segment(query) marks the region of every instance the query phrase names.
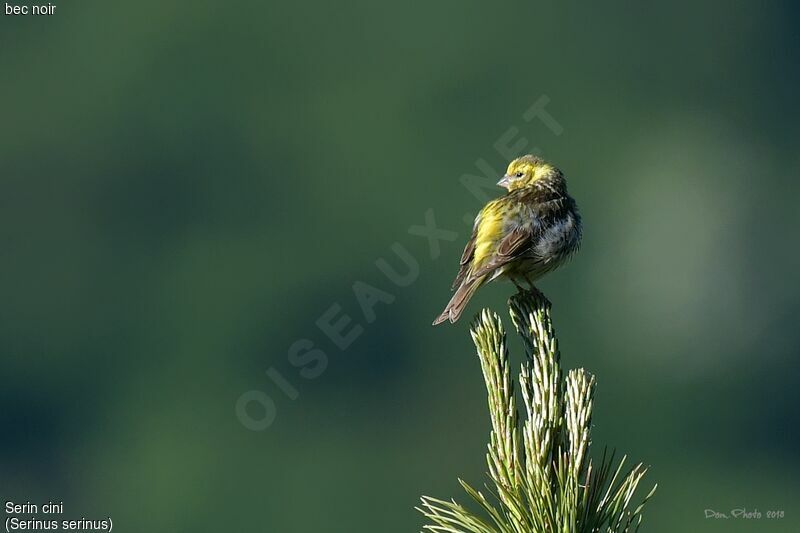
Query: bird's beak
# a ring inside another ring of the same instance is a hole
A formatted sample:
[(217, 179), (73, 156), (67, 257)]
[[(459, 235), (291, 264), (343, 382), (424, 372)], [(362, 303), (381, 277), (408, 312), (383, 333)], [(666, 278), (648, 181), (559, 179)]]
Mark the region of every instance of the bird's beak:
[(503, 188), (508, 189), (511, 182), (513, 178), (509, 175), (505, 175), (504, 177), (497, 182), (497, 185)]

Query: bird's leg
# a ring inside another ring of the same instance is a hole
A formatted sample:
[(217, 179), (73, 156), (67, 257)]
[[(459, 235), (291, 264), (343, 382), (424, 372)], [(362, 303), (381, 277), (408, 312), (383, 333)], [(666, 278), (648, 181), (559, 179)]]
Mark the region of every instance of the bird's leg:
[(524, 278), (528, 284), (529, 286), (529, 291), (532, 292), (538, 292), (538, 291), (531, 280), (526, 273), (525, 275), (524, 273)]
[(516, 278), (515, 277), (511, 277), (508, 279), (510, 279), (520, 293), (524, 292), (524, 290), (522, 286), (518, 283)]
[(530, 287), (529, 293), (542, 300), (547, 306), (551, 306), (550, 302), (544, 294), (534, 286), (533, 282), (529, 279), (527, 275), (524, 276)]

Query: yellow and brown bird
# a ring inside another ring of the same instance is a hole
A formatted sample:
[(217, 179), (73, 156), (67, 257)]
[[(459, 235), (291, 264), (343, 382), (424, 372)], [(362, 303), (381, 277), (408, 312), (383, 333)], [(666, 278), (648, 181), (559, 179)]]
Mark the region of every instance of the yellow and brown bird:
[(510, 162), (505, 176), (497, 183), (508, 191), (505, 195), (490, 202), (482, 209), (475, 219), (472, 235), (464, 250), (460, 263), (460, 269), (452, 287), (456, 292), (441, 314), (432, 323), (436, 325), (448, 320), (453, 323), (458, 320), (471, 297), (480, 286), (501, 276), (509, 279), (521, 290), (520, 282), (526, 281), (532, 290), (534, 281), (564, 263), (579, 247), (581, 239), (581, 221), (575, 201), (568, 195), (565, 177), (560, 170), (535, 156), (527, 155)]

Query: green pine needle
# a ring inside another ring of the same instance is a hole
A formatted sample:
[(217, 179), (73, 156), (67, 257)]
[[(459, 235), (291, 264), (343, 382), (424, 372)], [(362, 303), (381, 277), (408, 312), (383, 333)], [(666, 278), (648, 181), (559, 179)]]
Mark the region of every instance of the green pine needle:
[(563, 380), (557, 341), (550, 317), (550, 303), (539, 291), (515, 294), (509, 301), (511, 319), (524, 344), (526, 355), (518, 380), (526, 416), (520, 423), (506, 342), (506, 335), (499, 315), (484, 309), (472, 323), (471, 334), (477, 350), (487, 390), (491, 429), (487, 455), (488, 475), (491, 482), (483, 493), (460, 479), (460, 484), (481, 510), (477, 513), (455, 502), (423, 496), (418, 510), (431, 522), (422, 528), (429, 532), (520, 533), (540, 532), (555, 533), (611, 533), (637, 531), (642, 521), (642, 509), (655, 491), (656, 486), (632, 509), (631, 500), (647, 470), (641, 463), (623, 473), (624, 456), (614, 468), (614, 455), (604, 452), (597, 466), (590, 457), (591, 423), (595, 378), (584, 369), (571, 370)]

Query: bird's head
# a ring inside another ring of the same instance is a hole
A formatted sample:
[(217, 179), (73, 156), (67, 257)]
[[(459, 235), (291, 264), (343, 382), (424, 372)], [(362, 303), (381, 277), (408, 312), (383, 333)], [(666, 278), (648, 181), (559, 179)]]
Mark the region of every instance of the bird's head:
[(505, 188), (509, 191), (531, 186), (540, 180), (555, 177), (559, 174), (559, 170), (539, 158), (532, 155), (525, 155), (512, 161), (509, 165), (505, 175), (496, 185)]

